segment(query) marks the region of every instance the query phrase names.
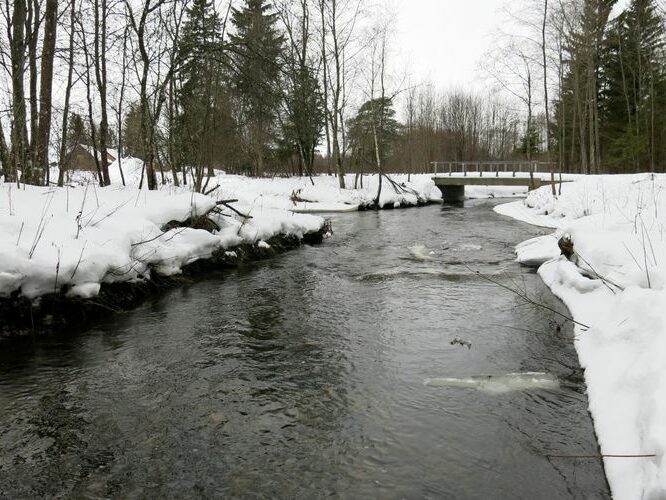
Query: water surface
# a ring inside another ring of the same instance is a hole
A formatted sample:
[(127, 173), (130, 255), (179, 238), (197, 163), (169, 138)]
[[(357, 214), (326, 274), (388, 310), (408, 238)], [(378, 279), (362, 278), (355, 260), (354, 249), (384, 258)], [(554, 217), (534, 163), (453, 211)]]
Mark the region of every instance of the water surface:
[[(88, 331), (63, 331), (47, 338), (0, 343), (0, 497), (56, 496), (102, 498), (248, 497), (253, 498), (606, 498), (608, 493), (600, 461), (548, 459), (547, 454), (589, 454), (597, 451), (584, 388), (572, 343), (572, 330), (554, 315), (525, 304), (514, 294), (476, 275), (477, 271), (514, 288), (525, 290), (552, 306), (561, 307), (532, 272), (513, 263), (512, 247), (539, 230), (495, 215), (488, 200), (461, 207), (433, 206), (421, 209), (347, 214), (334, 217), (335, 236), (320, 246), (303, 248), (263, 263), (219, 275), (170, 292), (129, 313), (115, 315)], [(556, 378), (560, 387), (520, 387), (498, 392), (465, 386), (425, 385), (424, 380), (527, 373), (542, 372)], [(456, 337), (472, 346), (450, 344)]]

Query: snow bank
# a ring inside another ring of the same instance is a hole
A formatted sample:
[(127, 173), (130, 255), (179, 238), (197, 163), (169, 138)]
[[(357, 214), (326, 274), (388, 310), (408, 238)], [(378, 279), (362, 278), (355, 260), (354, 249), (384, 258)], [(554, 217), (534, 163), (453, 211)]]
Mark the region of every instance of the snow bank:
[[(246, 206), (258, 206), (291, 211), (297, 213), (332, 213), (349, 212), (373, 206), (378, 188), (378, 175), (365, 175), (357, 181), (355, 174), (345, 175), (346, 189), (340, 189), (338, 178), (334, 175), (318, 175), (311, 177), (289, 177), (255, 178), (237, 175), (228, 175), (221, 171), (216, 171), (215, 175), (208, 180), (207, 189), (219, 186), (216, 193), (236, 199)], [(379, 203), (380, 208), (414, 206), (425, 203), (441, 201), (441, 193), (433, 181), (433, 174), (390, 174), (395, 184), (384, 178)], [(109, 165), (110, 177), (113, 184), (120, 186), (123, 178), (126, 185), (139, 186), (143, 175), (143, 162), (135, 158), (124, 158)], [(466, 199), (524, 197), (527, 193), (527, 187), (515, 186), (466, 186)], [(66, 179), (71, 185), (85, 185), (96, 180), (93, 172), (67, 172)], [(165, 189), (172, 189), (174, 182), (170, 172), (164, 172)], [(52, 171), (52, 178), (57, 178), (57, 168)], [(157, 173), (158, 182), (162, 183), (162, 173)], [(470, 172), (469, 177), (479, 175)], [(518, 172), (516, 176), (528, 176)], [(193, 184), (192, 179), (188, 177), (188, 183)], [(179, 174), (179, 184), (183, 180)]]
[[(345, 180), (347, 189), (340, 189), (338, 178), (334, 176), (322, 175), (314, 176), (311, 181), (309, 177), (267, 178), (251, 178), (243, 176), (219, 174), (209, 180), (209, 187), (220, 186), (219, 191), (225, 196), (232, 196), (245, 205), (275, 208), (303, 213), (347, 212), (370, 206), (374, 203), (378, 187), (378, 179), (376, 175), (364, 177), (363, 186), (353, 190), (355, 179), (353, 175), (346, 175)], [(396, 183), (395, 188), (384, 178), (379, 204), (381, 209), (390, 206), (397, 207), (413, 206), (442, 198), (430, 176), (413, 176), (411, 182), (407, 182), (407, 175), (390, 176)]]
[(69, 296), (93, 297), (98, 294), (102, 283), (139, 280), (148, 277), (152, 271), (166, 276), (180, 273), (184, 265), (210, 256), (217, 249), (228, 248), (244, 243), (256, 244), (279, 234), (302, 236), (320, 229), (324, 222), (322, 218), (310, 215), (303, 215), (266, 207), (237, 205), (240, 210), (246, 210), (254, 218), (245, 219), (225, 208), (223, 214), (210, 215), (221, 229), (212, 234), (208, 231), (188, 228), (161, 229), (167, 222), (184, 220), (205, 214), (217, 206), (215, 198), (174, 188), (152, 191), (114, 185), (103, 189), (91, 184), (63, 188), (17, 187), (11, 184), (0, 184), (0, 297), (6, 297), (16, 292), (31, 299), (65, 288)]
[[(528, 265), (540, 265), (539, 274), (556, 295), (564, 301), (575, 319), (590, 328), (577, 326), (575, 345), (586, 376), (591, 411), (602, 452), (607, 455), (657, 455), (653, 458), (605, 458), (606, 472), (614, 497), (619, 499), (666, 498), (666, 364), (666, 242), (663, 235), (666, 225), (666, 175), (641, 174), (617, 176), (591, 176), (563, 186), (562, 196), (554, 198), (547, 187), (528, 194), (526, 201), (497, 207), (498, 212), (528, 222), (557, 229), (556, 234), (530, 240), (517, 247), (518, 260)], [(557, 241), (562, 234), (570, 234), (576, 251), (575, 263), (560, 257)]]

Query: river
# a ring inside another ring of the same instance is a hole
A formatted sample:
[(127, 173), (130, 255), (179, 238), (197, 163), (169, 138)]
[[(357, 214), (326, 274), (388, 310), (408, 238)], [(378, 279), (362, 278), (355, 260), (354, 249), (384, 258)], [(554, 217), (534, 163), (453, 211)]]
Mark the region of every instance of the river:
[[(546, 456), (598, 453), (581, 373), (573, 346), (573, 330), (554, 314), (524, 303), (517, 295), (479, 276), (477, 271), (565, 312), (533, 271), (513, 263), (513, 245), (541, 231), (492, 213), (493, 200), (467, 202), (465, 207), (431, 206), (419, 209), (343, 214), (333, 217), (334, 236), (319, 246), (302, 248), (271, 260), (225, 272), (168, 292), (130, 312), (109, 316), (93, 328), (56, 332), (50, 336), (0, 342), (0, 497), (165, 498), (193, 497), (306, 498), (607, 498), (609, 493), (600, 461)], [(505, 375), (539, 371), (557, 378), (558, 387), (537, 384)], [(450, 344), (456, 338), (472, 344)]]

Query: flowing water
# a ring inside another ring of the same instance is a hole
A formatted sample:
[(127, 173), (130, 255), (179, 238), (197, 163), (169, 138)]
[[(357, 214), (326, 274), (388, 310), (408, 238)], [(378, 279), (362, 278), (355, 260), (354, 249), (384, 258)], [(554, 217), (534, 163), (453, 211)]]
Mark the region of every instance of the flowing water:
[(334, 217), (335, 236), (318, 247), (306, 247), (262, 263), (219, 275), (167, 293), (132, 312), (112, 316), (88, 331), (62, 331), (48, 337), (0, 343), (0, 497), (167, 498), (187, 497), (314, 498), (604, 498), (609, 495), (600, 461), (547, 457), (598, 453), (580, 369), (573, 348), (572, 331), (559, 317), (523, 303), (517, 295), (479, 276), (477, 271), (502, 284), (525, 291), (554, 307), (561, 308), (534, 273), (513, 263), (512, 246), (540, 231), (493, 214), (490, 200), (459, 207), (431, 206), (423, 209), (345, 214)]

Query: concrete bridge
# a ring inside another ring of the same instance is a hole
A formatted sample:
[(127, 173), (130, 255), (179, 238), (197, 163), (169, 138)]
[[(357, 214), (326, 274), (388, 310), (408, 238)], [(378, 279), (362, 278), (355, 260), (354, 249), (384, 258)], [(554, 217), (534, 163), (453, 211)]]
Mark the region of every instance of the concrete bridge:
[(442, 193), (444, 202), (463, 202), (465, 195), (465, 186), (469, 185), (478, 186), (515, 186), (526, 187), (530, 190), (536, 189), (542, 186), (551, 184), (550, 176), (556, 165), (552, 163), (531, 161), (473, 161), (471, 162), (433, 162), (435, 174), (433, 180)]
[(484, 177), (478, 176), (447, 176), (432, 177), (435, 183), (442, 193), (444, 202), (462, 202), (465, 198), (465, 186), (469, 185), (478, 186), (515, 186), (528, 187), (528, 190), (536, 189), (542, 186), (550, 184), (550, 180), (544, 180), (539, 177), (496, 177), (488, 176)]

